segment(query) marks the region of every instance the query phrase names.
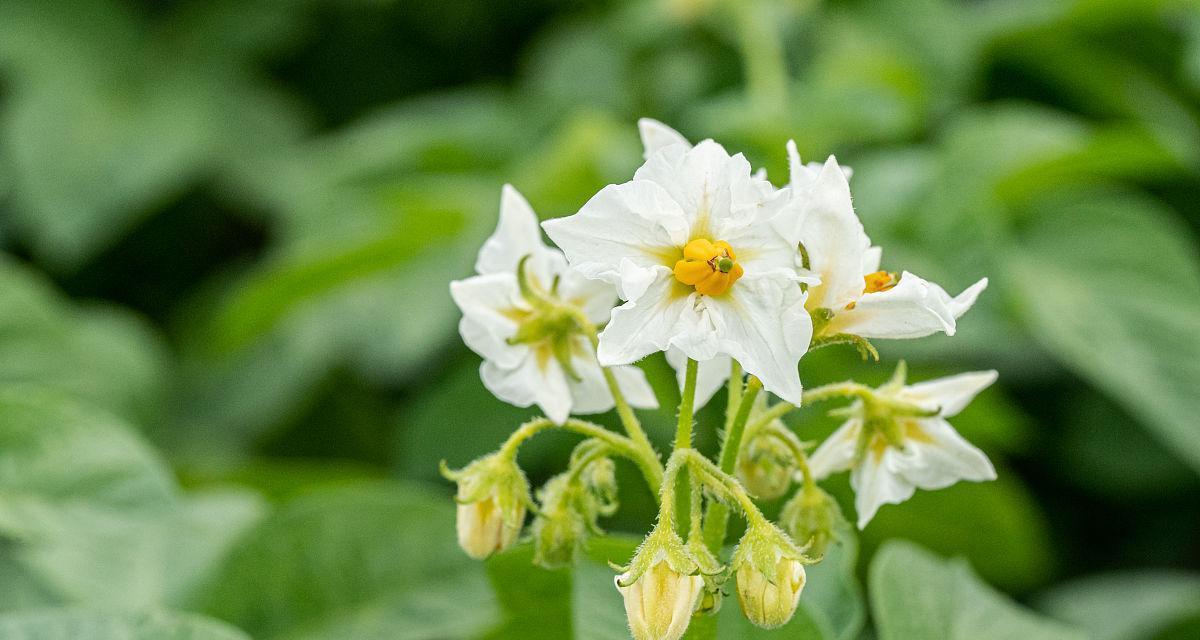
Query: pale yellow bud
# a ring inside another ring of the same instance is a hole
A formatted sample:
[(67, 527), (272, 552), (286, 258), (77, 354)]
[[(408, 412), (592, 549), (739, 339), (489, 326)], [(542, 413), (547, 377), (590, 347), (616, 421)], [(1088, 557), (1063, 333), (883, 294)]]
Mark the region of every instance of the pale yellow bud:
[(774, 576), (767, 576), (756, 568), (752, 562), (745, 563), (737, 570), (737, 588), (739, 600), (744, 613), (751, 622), (758, 626), (769, 629), (781, 626), (791, 619), (797, 607), (801, 591), (805, 583), (805, 571), (803, 566), (798, 560), (782, 557), (777, 562)]
[(506, 518), (498, 503), (495, 490), (482, 500), (458, 505), (457, 512), (457, 533), (460, 546), (472, 558), (482, 560), (514, 543), (520, 531), (525, 515), (525, 506), (519, 503), (514, 506), (515, 513)]
[(618, 576), (617, 587), (623, 597), (630, 629), (635, 640), (679, 640), (686, 631), (703, 591), (704, 583), (701, 575), (685, 575), (672, 570), (666, 561), (662, 559), (630, 586), (622, 587), (619, 582), (627, 576)]

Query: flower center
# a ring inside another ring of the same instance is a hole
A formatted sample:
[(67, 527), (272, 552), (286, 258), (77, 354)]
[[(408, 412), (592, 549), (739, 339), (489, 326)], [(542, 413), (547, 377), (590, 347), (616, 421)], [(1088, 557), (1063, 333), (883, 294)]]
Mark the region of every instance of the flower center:
[(696, 239), (688, 243), (683, 250), (683, 259), (677, 261), (673, 270), (675, 278), (682, 283), (695, 287), (696, 291), (703, 295), (715, 296), (726, 292), (744, 273), (744, 269), (737, 261), (737, 257), (730, 245), (723, 241), (712, 241), (705, 239)]

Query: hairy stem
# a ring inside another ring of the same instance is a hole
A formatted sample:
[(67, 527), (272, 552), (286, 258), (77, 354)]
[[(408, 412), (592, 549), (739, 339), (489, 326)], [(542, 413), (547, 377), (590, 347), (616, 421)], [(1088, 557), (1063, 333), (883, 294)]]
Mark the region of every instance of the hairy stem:
[[(725, 475), (733, 472), (741, 445), (747, 420), (756, 398), (762, 387), (761, 381), (756, 376), (750, 376), (736, 412), (735, 416), (725, 434), (718, 459), (719, 468)], [(728, 522), (728, 507), (715, 501), (709, 508), (705, 519), (704, 538), (706, 545), (715, 553), (719, 553), (725, 538)]]

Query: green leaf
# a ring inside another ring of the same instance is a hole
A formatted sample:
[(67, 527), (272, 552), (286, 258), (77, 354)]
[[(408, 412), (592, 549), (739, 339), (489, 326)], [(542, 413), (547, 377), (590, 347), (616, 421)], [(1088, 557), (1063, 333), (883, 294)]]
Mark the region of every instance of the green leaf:
[(880, 640), (969, 640), (1084, 640), (1085, 635), (1057, 622), (1039, 616), (1015, 604), (977, 578), (965, 562), (944, 560), (908, 542), (892, 541), (885, 545), (876, 556), (870, 568), (869, 584), (873, 613), (877, 624)]
[(62, 297), (44, 277), (0, 254), (0, 384), (25, 383), (55, 388), (129, 418), (152, 419), (161, 413), (163, 381), (168, 367), (167, 356), (160, 337), (138, 318), (115, 307), (77, 307)]
[[(492, 627), (498, 620), (498, 608), (483, 579), (483, 567), (462, 554), (455, 543), (453, 501), (448, 497), (436, 497), (414, 487), (382, 482), (316, 491), (291, 501), (245, 537), (210, 584), (205, 601), (205, 611), (242, 627), (261, 640), (276, 638), (385, 638), (428, 639), (470, 636)], [(442, 594), (462, 593), (463, 605), (447, 618)]]
[(23, 612), (0, 615), (0, 636), (8, 640), (250, 640), (248, 636), (234, 628), (202, 616), (162, 612), (148, 613), (111, 613), (64, 609)]
[(1082, 578), (1056, 587), (1039, 598), (1039, 608), (1051, 615), (1074, 624), (1087, 632), (1092, 640), (1147, 640), (1178, 622), (1200, 614), (1200, 575), (1184, 573), (1147, 571), (1116, 573)]
[(573, 638), (573, 573), (572, 569), (548, 570), (532, 565), (533, 547), (529, 544), (523, 544), (490, 558), (486, 564), (487, 572), (504, 613), (504, 622), (481, 637), (487, 640), (505, 640), (515, 637), (531, 640), (554, 640)]
[(1172, 213), (1148, 198), (1120, 192), (1093, 191), (1062, 194), (1040, 200), (1026, 214), (1031, 222), (1022, 244), (1014, 249), (1008, 262), (1014, 295), (1033, 335), (1062, 363), (1121, 403), (1167, 446), (1200, 472), (1200, 396), (1196, 392), (1200, 381), (1200, 287), (1200, 268), (1189, 232), (1174, 219)]
[(807, 567), (807, 582), (801, 598), (801, 606), (814, 620), (819, 621), (832, 640), (850, 640), (859, 636), (866, 622), (866, 607), (856, 571), (858, 559), (858, 539), (853, 531), (845, 531), (840, 535), (838, 543), (830, 547), (821, 563)]
[(261, 515), (262, 501), (252, 494), (225, 491), (180, 497), (167, 467), (132, 429), (114, 417), (50, 391), (26, 387), (0, 388), (0, 566), (6, 568), (0, 582), (0, 609), (73, 603), (110, 607), (145, 607), (188, 602), (197, 583), (206, 578), (213, 565), (246, 526)]

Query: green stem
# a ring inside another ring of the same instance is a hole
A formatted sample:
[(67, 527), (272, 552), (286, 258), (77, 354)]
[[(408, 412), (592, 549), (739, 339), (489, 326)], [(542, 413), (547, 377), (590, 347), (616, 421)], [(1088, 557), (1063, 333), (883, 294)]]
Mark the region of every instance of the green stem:
[(645, 474), (653, 492), (657, 492), (662, 481), (661, 468), (656, 457), (648, 459), (646, 453), (631, 439), (610, 431), (599, 425), (573, 418), (560, 425), (544, 417), (528, 421), (515, 430), (500, 448), (499, 455), (514, 458), (521, 444), (538, 433), (548, 429), (559, 428), (599, 440), (610, 446), (613, 452), (634, 461)]
[(763, 413), (756, 417), (755, 421), (749, 424), (746, 428), (745, 432), (747, 436), (751, 436), (768, 425), (773, 421), (780, 418), (796, 408), (794, 405), (786, 402), (781, 402), (772, 406)]
[(697, 380), (698, 362), (689, 358), (686, 363), (685, 380), (682, 392), (675, 443), (675, 450), (691, 448), (691, 440), (694, 416), (694, 405)]
[[(739, 404), (737, 412), (724, 437), (719, 456), (719, 468), (725, 475), (733, 472), (744, 434), (744, 429), (755, 400), (762, 387), (761, 381), (756, 376), (750, 376)], [(714, 502), (709, 507), (705, 521), (704, 538), (706, 545), (715, 553), (719, 553), (724, 541), (728, 524), (728, 507), (718, 502)]]
[(692, 452), (688, 457), (689, 468), (693, 471), (696, 478), (705, 481), (712, 489), (725, 494), (726, 497), (731, 498), (738, 504), (749, 523), (754, 524), (764, 523), (766, 519), (759, 510), (749, 495), (736, 479), (720, 469), (713, 463), (701, 455)]
[(770, 428), (768, 433), (778, 439), (786, 445), (792, 453), (797, 462), (797, 465), (801, 473), (804, 485), (804, 490), (809, 490), (814, 484), (814, 480), (808, 462), (807, 454), (804, 445), (793, 431), (786, 428)]
[[(652, 490), (657, 489), (662, 481), (664, 470), (660, 459), (639, 421), (625, 397), (615, 377), (610, 368), (601, 366), (602, 374), (613, 398), (618, 416), (626, 432), (642, 454), (638, 464)], [(595, 326), (581, 313), (576, 313), (576, 321), (591, 342), (594, 353), (598, 348), (598, 335)]]
[(728, 431), (738, 410), (742, 396), (742, 392), (744, 387), (744, 373), (740, 363), (731, 359), (731, 368), (730, 375), (727, 386), (728, 388), (728, 398), (726, 410), (726, 416), (725, 429)]

